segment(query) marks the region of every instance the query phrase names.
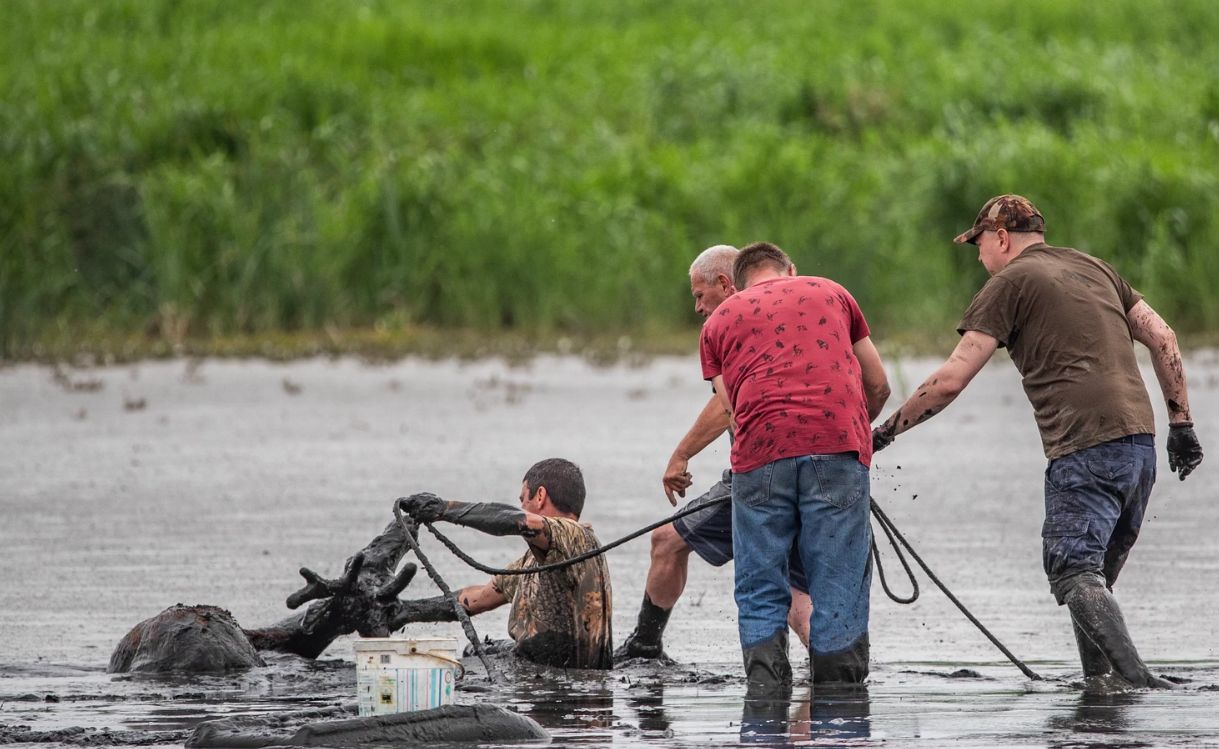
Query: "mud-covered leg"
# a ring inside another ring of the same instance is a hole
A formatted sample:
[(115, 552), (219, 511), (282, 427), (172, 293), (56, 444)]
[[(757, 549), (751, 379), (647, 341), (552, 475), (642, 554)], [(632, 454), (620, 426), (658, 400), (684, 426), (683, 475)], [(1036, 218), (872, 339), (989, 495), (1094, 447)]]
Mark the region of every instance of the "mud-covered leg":
[(1173, 684), (1152, 674), (1141, 659), (1128, 631), (1118, 604), (1097, 573), (1081, 573), (1066, 583), (1063, 598), (1069, 610), (1074, 623), (1105, 657), (1116, 673), (1133, 686), (1152, 688), (1174, 688)]

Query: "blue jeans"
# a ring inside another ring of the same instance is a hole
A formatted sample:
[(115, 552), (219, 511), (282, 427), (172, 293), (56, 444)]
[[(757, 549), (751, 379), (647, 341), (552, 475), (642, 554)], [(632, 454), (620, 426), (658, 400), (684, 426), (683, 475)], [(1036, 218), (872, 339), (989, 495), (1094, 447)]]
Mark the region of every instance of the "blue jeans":
[(1053, 593), (1060, 606), (1082, 572), (1102, 575), (1111, 589), (1138, 536), (1156, 475), (1156, 460), (1152, 435), (1142, 434), (1121, 438), (1080, 450), (1050, 462), (1045, 472), (1045, 519), (1043, 527), (1043, 564)]
[[(673, 521), (673, 528), (686, 544), (701, 558), (712, 566), (722, 566), (733, 559), (732, 502), (721, 502)], [(682, 509), (694, 506), (701, 506), (715, 500), (731, 497), (732, 471), (724, 470), (720, 481), (715, 484), (704, 494), (684, 505)], [(807, 583), (801, 562), (794, 549), (790, 561), (790, 586), (807, 594)]]
[(736, 602), (741, 645), (745, 649), (766, 641), (785, 628), (790, 602), (788, 559), (793, 545), (798, 546), (814, 608), (811, 620), (810, 649), (814, 654), (830, 654), (848, 649), (867, 632), (871, 575), (869, 507), (869, 470), (853, 454), (817, 455), (780, 459), (748, 472), (735, 474), (732, 481)]

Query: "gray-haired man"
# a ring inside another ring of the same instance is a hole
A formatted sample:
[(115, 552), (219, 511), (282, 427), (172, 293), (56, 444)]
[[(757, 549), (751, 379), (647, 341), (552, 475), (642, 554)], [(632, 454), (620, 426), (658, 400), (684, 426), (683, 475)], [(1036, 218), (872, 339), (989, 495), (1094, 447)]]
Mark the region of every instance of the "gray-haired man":
[[(672, 609), (684, 591), (691, 551), (713, 566), (722, 566), (733, 558), (731, 501), (721, 501), (655, 530), (651, 536), (651, 560), (637, 625), (615, 653), (615, 659), (664, 657), (661, 639)], [(693, 485), (693, 478), (687, 469), (689, 461), (729, 429), (729, 415), (713, 392), (708, 401), (671, 456), (663, 478), (664, 491), (671, 505)], [(716, 245), (703, 251), (692, 264), (688, 275), (696, 313), (706, 319), (729, 297), (736, 292), (731, 269), (739, 251), (730, 245)], [(807, 647), (811, 609), (805, 577), (798, 555), (792, 554), (791, 566), (792, 601), (788, 617), (789, 625)], [(731, 497), (732, 471), (724, 470), (721, 479), (702, 495), (688, 503), (685, 507), (699, 506)]]

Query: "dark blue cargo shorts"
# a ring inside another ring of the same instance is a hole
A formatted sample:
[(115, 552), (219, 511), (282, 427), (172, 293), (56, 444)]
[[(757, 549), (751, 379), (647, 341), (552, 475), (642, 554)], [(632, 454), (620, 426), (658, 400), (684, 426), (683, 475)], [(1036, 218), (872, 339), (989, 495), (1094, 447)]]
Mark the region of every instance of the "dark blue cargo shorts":
[(1138, 536), (1156, 475), (1156, 461), (1152, 434), (1137, 434), (1102, 443), (1050, 461), (1045, 474), (1045, 519), (1043, 527), (1043, 563), (1053, 595), (1061, 606), (1082, 573), (1098, 574), (1112, 588)]

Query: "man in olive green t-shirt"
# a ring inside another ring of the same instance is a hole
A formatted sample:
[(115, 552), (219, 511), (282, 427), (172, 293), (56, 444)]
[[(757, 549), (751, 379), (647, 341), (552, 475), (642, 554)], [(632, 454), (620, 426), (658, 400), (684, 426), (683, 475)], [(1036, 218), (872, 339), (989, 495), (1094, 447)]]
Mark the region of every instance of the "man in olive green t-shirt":
[(1153, 410), (1134, 357), (1133, 339), (1148, 347), (1168, 411), (1170, 430), (1167, 446), (1170, 467), (1182, 480), (1202, 462), (1202, 451), (1193, 429), (1180, 351), (1173, 331), (1110, 265), (1081, 252), (1045, 244), (1045, 220), (1029, 200), (1017, 195), (1000, 195), (985, 203), (971, 228), (954, 239), (957, 244), (976, 243), (980, 261), (992, 276), (970, 303), (957, 330), (963, 337), (949, 359), (873, 434), (874, 451), (885, 448), (895, 436), (938, 414), (965, 388), (998, 347), (1007, 347), (1032, 405), (1049, 465), (1045, 477), (1045, 522), (1043, 526), (1043, 564), (1055, 599), (1069, 609), (1086, 678), (1113, 672), (1136, 687), (1168, 687), (1172, 684), (1150, 673), (1134, 648), (1111, 589), (1139, 532), (1155, 476)]

